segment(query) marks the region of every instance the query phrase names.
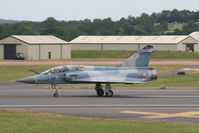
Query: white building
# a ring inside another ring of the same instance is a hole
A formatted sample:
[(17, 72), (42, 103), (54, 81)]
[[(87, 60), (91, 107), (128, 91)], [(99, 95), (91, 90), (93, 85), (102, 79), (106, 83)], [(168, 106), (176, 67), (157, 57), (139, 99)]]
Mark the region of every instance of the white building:
[(183, 35), (183, 36), (177, 35), (179, 36), (80, 36), (70, 42), (72, 50), (138, 50), (142, 48), (146, 45), (153, 45), (153, 46), (155, 50), (159, 50), (182, 51), (190, 51), (199, 52), (199, 48), (198, 46), (199, 40), (192, 36)]
[(0, 40), (0, 59), (14, 59), (16, 54), (18, 53), (22, 53), (23, 54), (25, 59), (27, 60), (42, 59), (66, 59), (71, 58), (71, 49), (69, 43), (63, 40), (51, 35), (13, 35), (4, 39)]

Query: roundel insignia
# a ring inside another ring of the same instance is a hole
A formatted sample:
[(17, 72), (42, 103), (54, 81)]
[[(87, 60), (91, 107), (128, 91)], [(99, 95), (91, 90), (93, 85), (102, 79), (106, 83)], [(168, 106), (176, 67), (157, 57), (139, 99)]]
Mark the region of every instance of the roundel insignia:
[(141, 76), (143, 77), (141, 78), (146, 78), (147, 77), (147, 73), (145, 72), (144, 73), (143, 72)]

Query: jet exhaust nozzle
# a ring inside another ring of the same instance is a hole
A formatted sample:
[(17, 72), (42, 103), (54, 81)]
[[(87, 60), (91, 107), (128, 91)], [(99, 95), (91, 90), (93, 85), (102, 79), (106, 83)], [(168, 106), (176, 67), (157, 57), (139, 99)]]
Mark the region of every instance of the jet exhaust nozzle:
[(158, 79), (158, 75), (156, 70), (152, 70), (151, 80), (157, 80)]

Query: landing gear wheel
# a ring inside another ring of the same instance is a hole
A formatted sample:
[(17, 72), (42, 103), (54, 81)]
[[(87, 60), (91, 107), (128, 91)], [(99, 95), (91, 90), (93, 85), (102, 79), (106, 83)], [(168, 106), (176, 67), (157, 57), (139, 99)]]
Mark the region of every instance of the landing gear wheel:
[(97, 90), (97, 94), (100, 98), (101, 97), (104, 95), (104, 90), (102, 89), (97, 89), (96, 92)]
[(54, 97), (58, 97), (58, 93), (54, 93), (53, 97), (54, 95)]
[(53, 95), (54, 97), (58, 97), (58, 90), (56, 88), (56, 84), (51, 84), (52, 89), (54, 90), (54, 94)]
[(106, 92), (106, 96), (108, 97), (112, 97), (113, 95), (113, 91), (112, 90), (108, 90), (110, 91)]

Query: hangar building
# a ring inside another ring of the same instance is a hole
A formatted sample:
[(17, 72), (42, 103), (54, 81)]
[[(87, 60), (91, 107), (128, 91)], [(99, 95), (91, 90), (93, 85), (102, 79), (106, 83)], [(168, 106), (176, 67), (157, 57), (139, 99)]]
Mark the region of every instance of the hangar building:
[(153, 46), (155, 50), (159, 50), (182, 51), (190, 51), (199, 52), (198, 40), (191, 36), (188, 36), (184, 35), (182, 36), (80, 36), (70, 42), (72, 50), (138, 50), (142, 48), (146, 45), (153, 45)]
[(24, 57), (25, 60), (44, 59), (66, 59), (71, 58), (71, 49), (69, 43), (63, 40), (51, 35), (13, 35), (4, 39), (0, 40), (0, 59), (14, 59), (16, 54), (18, 53), (22, 53)]

